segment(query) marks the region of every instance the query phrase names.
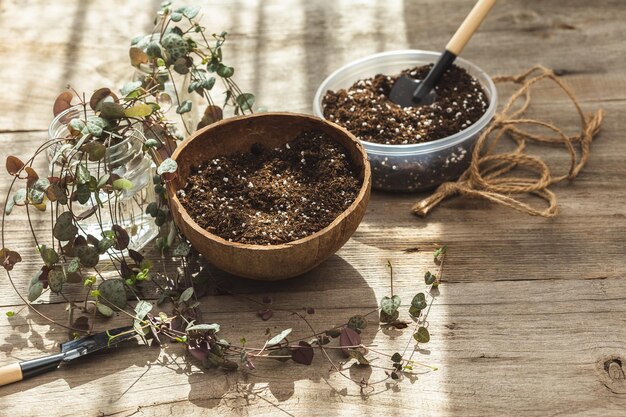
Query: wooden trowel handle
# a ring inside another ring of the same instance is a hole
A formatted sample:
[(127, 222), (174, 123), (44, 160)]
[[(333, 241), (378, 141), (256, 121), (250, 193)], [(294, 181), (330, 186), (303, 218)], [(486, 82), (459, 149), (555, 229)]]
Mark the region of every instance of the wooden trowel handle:
[(459, 55), (467, 43), (496, 2), (496, 0), (479, 0), (475, 5), (446, 46), (446, 50), (457, 56)]
[(10, 364), (0, 368), (0, 386), (5, 385), (27, 379), (37, 375), (57, 369), (66, 356), (66, 353), (59, 353), (53, 355), (21, 362)]
[(19, 363), (13, 363), (0, 368), (0, 386), (9, 384), (15, 382), (21, 381), (23, 378), (22, 370)]

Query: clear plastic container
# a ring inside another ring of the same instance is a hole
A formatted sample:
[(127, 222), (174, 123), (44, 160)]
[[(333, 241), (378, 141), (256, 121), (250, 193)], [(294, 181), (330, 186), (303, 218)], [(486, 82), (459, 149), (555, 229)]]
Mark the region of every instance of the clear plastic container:
[[(479, 82), (485, 91), (489, 100), (489, 105), (485, 113), (478, 121), (467, 128), (453, 135), (433, 141), (416, 144), (398, 145), (390, 145), (361, 141), (368, 154), (372, 170), (373, 188), (388, 191), (412, 192), (430, 189), (444, 182), (458, 178), (469, 166), (473, 147), (479, 135), (495, 115), (497, 104), (497, 91), (491, 78), (477, 66), (458, 57), (454, 63), (463, 68)], [(335, 91), (348, 88), (358, 80), (372, 77), (378, 74), (395, 75), (406, 69), (435, 62), (441, 54), (437, 52), (416, 50), (402, 50), (374, 54), (352, 62), (338, 69), (326, 78), (316, 92), (313, 103), (313, 111), (316, 116), (324, 118), (322, 100), (328, 90)]]

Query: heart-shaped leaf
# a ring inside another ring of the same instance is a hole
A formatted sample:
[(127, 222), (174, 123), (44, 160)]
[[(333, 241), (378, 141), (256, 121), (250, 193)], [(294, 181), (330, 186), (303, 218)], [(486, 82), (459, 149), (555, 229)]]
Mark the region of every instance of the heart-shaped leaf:
[(130, 238), (128, 233), (125, 229), (118, 225), (113, 225), (112, 230), (115, 235), (116, 244), (115, 242), (114, 248), (118, 250), (123, 250), (127, 248), (130, 242)]
[(183, 16), (183, 14), (175, 11), (171, 13), (170, 18), (173, 22), (178, 22), (182, 20)]
[(340, 344), (343, 353), (345, 357), (349, 357), (348, 349), (354, 349), (361, 344), (361, 336), (354, 330), (348, 327), (346, 327), (341, 330), (341, 334), (339, 338)]
[(428, 343), (430, 339), (430, 336), (428, 331), (427, 328), (422, 326), (418, 328), (417, 332), (413, 335), (414, 339), (420, 343)]
[(161, 163), (157, 169), (157, 174), (162, 175), (166, 173), (172, 173), (176, 172), (178, 166), (176, 161), (170, 158), (167, 158)]
[(90, 217), (98, 211), (99, 206), (96, 205), (82, 212), (76, 216), (76, 220), (78, 220), (78, 221), (86, 219)]
[(192, 107), (192, 103), (191, 100), (185, 100), (177, 107), (176, 112), (178, 114), (183, 114), (191, 111)]
[(151, 303), (147, 301), (144, 300), (140, 300), (136, 305), (134, 310), (136, 314), (137, 315), (135, 317), (139, 320), (143, 320), (147, 314), (151, 311), (153, 307)]
[(172, 252), (172, 256), (177, 257), (184, 257), (189, 255), (191, 249), (189, 245), (186, 241), (182, 240), (173, 248)]
[(222, 120), (223, 116), (223, 110), (218, 106), (213, 105), (209, 105), (205, 110), (202, 118), (198, 125), (198, 129), (202, 128), (216, 122), (217, 121)]
[(11, 250), (7, 248), (2, 248), (0, 251), (0, 261), (2, 265), (7, 271), (11, 271), (16, 263), (23, 261), (19, 253)]
[(91, 192), (89, 188), (88, 184), (79, 184), (76, 188), (74, 195), (74, 199), (80, 203), (81, 204), (85, 204), (90, 200), (91, 196)]
[(39, 248), (40, 254), (42, 258), (42, 259), (46, 265), (47, 266), (51, 268), (54, 264), (58, 262), (59, 258), (59, 257), (56, 251), (52, 248), (48, 247), (45, 245), (41, 245)]
[(107, 126), (106, 120), (97, 116), (93, 116), (95, 117), (90, 117), (87, 121), (86, 126), (89, 133), (95, 137), (100, 137)]
[(77, 136), (83, 134), (83, 135), (88, 133), (85, 122), (79, 118), (75, 118), (69, 121), (68, 128), (72, 134)]
[(347, 326), (352, 329), (357, 331), (361, 331), (367, 327), (367, 321), (364, 316), (359, 315), (355, 315), (349, 319)]
[(292, 331), (292, 330), (293, 329), (289, 328), (284, 330), (280, 333), (268, 340), (267, 345), (268, 347), (274, 345), (278, 344), (284, 340)]
[(14, 156), (10, 155), (9, 155), (6, 160), (6, 168), (9, 174), (14, 176), (18, 175), (20, 170), (22, 170), (25, 166), (25, 164), (18, 158)]
[(255, 97), (253, 94), (247, 93), (242, 93), (236, 97), (235, 101), (240, 108), (244, 111), (251, 111), (255, 101)]
[(95, 162), (101, 160), (106, 154), (106, 149), (105, 145), (98, 141), (91, 141), (86, 148), (88, 155), (89, 161)]
[(145, 103), (139, 103), (129, 108), (125, 109), (124, 113), (125, 113), (126, 117), (133, 118), (143, 118), (149, 116), (153, 111), (153, 107)]
[(73, 273), (77, 272), (80, 266), (79, 259), (77, 258), (72, 258), (68, 264), (67, 268), (67, 272), (69, 273)]
[(98, 264), (99, 260), (99, 252), (92, 246), (83, 245), (75, 248), (75, 253), (79, 260), (82, 265), (88, 268), (94, 267)]
[(422, 309), (419, 309), (414, 306), (410, 306), (409, 310), (409, 314), (414, 318), (416, 319), (420, 316)]
[(120, 178), (116, 180), (112, 184), (114, 189), (120, 191), (127, 190), (131, 190), (133, 187), (133, 183), (127, 179), (125, 178)]
[(188, 287), (190, 288), (185, 289), (179, 298), (179, 302), (186, 302), (190, 300), (193, 295), (194, 291), (193, 287)]
[(185, 57), (181, 57), (175, 61), (173, 67), (174, 71), (175, 71), (180, 74), (187, 74), (189, 71), (188, 63), (186, 58)]
[(398, 309), (400, 307), (401, 303), (400, 297), (397, 294), (392, 297), (388, 297), (386, 296), (382, 298), (381, 303), (381, 310), (386, 314), (390, 316), (394, 314)]
[(124, 85), (121, 89), (120, 91), (122, 95), (126, 96), (133, 92), (141, 87), (142, 84), (141, 81), (132, 81), (134, 82), (129, 82)]
[(305, 365), (311, 365), (314, 355), (314, 351), (310, 344), (304, 341), (300, 341), (297, 347), (292, 348), (291, 355), (293, 361)]
[(188, 7), (184, 7), (182, 11), (183, 15), (189, 19), (191, 19), (195, 18), (198, 14), (201, 8), (197, 7), (193, 7), (189, 6)]
[(411, 306), (418, 310), (421, 310), (427, 307), (427, 303), (425, 299), (425, 294), (421, 292), (417, 294), (416, 294), (412, 300), (411, 302)]
[(39, 178), (38, 174), (37, 173), (33, 168), (29, 166), (25, 166), (24, 169), (27, 175), (27, 186), (29, 187), (33, 187), (35, 183)]
[(222, 64), (219, 64), (219, 65), (216, 72), (220, 77), (225, 78), (230, 78), (234, 73), (234, 68), (226, 66)]
[(66, 193), (58, 184), (54, 183), (48, 187), (46, 191), (46, 195), (51, 202), (57, 202), (57, 201), (61, 204), (67, 204), (68, 199)]
[(134, 250), (130, 249), (128, 251), (129, 255), (134, 262), (138, 265), (141, 265), (144, 259), (144, 256), (140, 253)]
[(65, 275), (61, 269), (54, 269), (49, 272), (48, 277), (48, 282), (50, 290), (55, 293), (59, 293), (62, 291), (64, 282), (66, 281)]
[(399, 311), (397, 310), (391, 315), (389, 315), (382, 310), (381, 309), (379, 320), (383, 323), (391, 323), (398, 319), (399, 315)]
[(41, 294), (43, 290), (43, 286), (42, 282), (38, 281), (29, 286), (28, 293), (28, 299), (30, 302), (34, 302)]
[(81, 163), (80, 162), (77, 166), (76, 171), (76, 175), (77, 183), (80, 184), (86, 184), (90, 181), (91, 175), (89, 171), (85, 165)]
[(114, 310), (108, 306), (102, 303), (97, 303), (96, 307), (99, 313), (106, 317), (112, 317), (114, 314)]
[(15, 204), (21, 206), (26, 204), (26, 202), (27, 192), (25, 188), (21, 188), (17, 190), (13, 196), (13, 200)]
[(72, 107), (71, 102), (73, 98), (73, 93), (66, 91), (59, 94), (56, 99), (53, 106), (53, 113), (55, 117), (59, 114), (68, 109)]
[(149, 59), (147, 54), (140, 48), (136, 47), (131, 47), (129, 51), (129, 55), (131, 63), (132, 66), (138, 67), (142, 64), (144, 64), (148, 63)]
[(35, 181), (32, 185), (28, 190), (28, 198), (30, 202), (34, 205), (38, 205), (44, 203), (44, 198), (46, 194), (47, 189), (50, 184), (46, 177)]
[(216, 78), (214, 77), (209, 77), (200, 81), (200, 85), (203, 89), (207, 90), (211, 90), (213, 87), (216, 81)]
[(98, 243), (96, 247), (99, 254), (103, 254), (107, 252), (110, 248), (114, 246), (115, 242), (113, 239), (107, 238), (102, 238)]
[(78, 232), (78, 228), (74, 225), (72, 216), (70, 212), (62, 212), (57, 219), (53, 229), (53, 236), (60, 241), (68, 241), (74, 238)]
[(97, 180), (97, 188), (101, 188), (105, 186), (108, 182), (111, 177), (111, 175), (107, 173), (103, 175)]
[(126, 116), (124, 107), (121, 104), (113, 102), (103, 102), (100, 106), (100, 113), (103, 118), (110, 120), (114, 120), (123, 118)]
[(98, 288), (101, 297), (106, 303), (116, 307), (122, 309), (126, 306), (127, 302), (127, 298), (125, 289), (123, 281), (120, 279), (108, 279), (100, 284)]
[(89, 104), (92, 109), (95, 110), (97, 109), (97, 106), (100, 101), (111, 95), (111, 90), (108, 88), (100, 88), (93, 93), (90, 99)]

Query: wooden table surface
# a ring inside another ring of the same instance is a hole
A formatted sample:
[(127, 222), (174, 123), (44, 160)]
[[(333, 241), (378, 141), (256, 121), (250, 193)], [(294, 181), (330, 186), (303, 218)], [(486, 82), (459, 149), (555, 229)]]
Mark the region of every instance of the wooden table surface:
[[(537, 63), (559, 70), (588, 111), (605, 108), (606, 117), (586, 168), (575, 182), (556, 186), (561, 213), (554, 219), (532, 217), (477, 200), (451, 199), (423, 219), (410, 215), (410, 206), (422, 196), (373, 193), (367, 213), (357, 232), (338, 254), (309, 274), (283, 283), (263, 284), (235, 278), (225, 282), (231, 290), (258, 300), (271, 294), (278, 309), (316, 308), (311, 324), (320, 329), (342, 323), (351, 315), (368, 312), (390, 291), (386, 260), (395, 265), (395, 291), (407, 303), (414, 293), (424, 289), (423, 273), (432, 266), (432, 248), (439, 243), (449, 245), (444, 281), (428, 315), (431, 341), (413, 357), (439, 369), (393, 385), (385, 380), (366, 392), (340, 375), (318, 354), (311, 366), (271, 363), (251, 373), (199, 369), (178, 344), (162, 348), (131, 346), (74, 364), (32, 380), (0, 388), (0, 415), (31, 416), (302, 415), (449, 415), (626, 416), (626, 381), (622, 364), (626, 357), (626, 142), (625, 2), (618, 0), (519, 1), (500, 0), (462, 55), (493, 75), (517, 73)], [(318, 84), (334, 69), (354, 59), (380, 51), (410, 48), (439, 50), (473, 4), (470, 0), (418, 0), (228, 1), (203, 1), (204, 23), (214, 32), (230, 32), (225, 58), (236, 68), (236, 79), (243, 88), (255, 92), (259, 103), (270, 109), (310, 113), (312, 98)], [(133, 74), (127, 59), (128, 39), (149, 29), (159, 2), (0, 0), (0, 75), (3, 97), (0, 103), (0, 160), (11, 154), (26, 158), (45, 137), (54, 98), (68, 84), (87, 93), (101, 86), (118, 87)], [(6, 279), (0, 279), (0, 365), (52, 353), (68, 336), (64, 329), (44, 321), (24, 307)], [(257, 305), (225, 294), (202, 298), (202, 307), (209, 320), (221, 323), (224, 338), (263, 340), (266, 327), (276, 331), (292, 326), (295, 335), (306, 336), (306, 326), (285, 311), (265, 323), (256, 317)], [(535, 91), (535, 115), (572, 129), (576, 120), (570, 103), (551, 86)], [(365, 342), (389, 354), (412, 346), (411, 331), (380, 331), (372, 322), (363, 335)], [(5, 229), (12, 247), (28, 251), (34, 247), (23, 217), (10, 217)], [(371, 371), (348, 364), (348, 376), (376, 381), (386, 377), (379, 368)], [(56, 320), (66, 321), (65, 305), (51, 301), (40, 308)], [(568, 158), (561, 149), (540, 150), (545, 157), (564, 168)], [(0, 175), (0, 191), (6, 192), (10, 179), (6, 174)], [(23, 291), (30, 277), (17, 275), (18, 287)], [(121, 316), (111, 320), (111, 327), (125, 322)]]

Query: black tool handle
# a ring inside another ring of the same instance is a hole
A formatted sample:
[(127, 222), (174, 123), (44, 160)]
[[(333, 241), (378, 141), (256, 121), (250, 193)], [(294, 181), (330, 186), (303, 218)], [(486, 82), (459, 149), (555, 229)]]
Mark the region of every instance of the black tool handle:
[(67, 353), (59, 353), (54, 355), (49, 356), (26, 361), (20, 362), (20, 366), (22, 371), (23, 379), (27, 379), (37, 375), (51, 371), (57, 369), (63, 360)]
[(456, 55), (449, 51), (445, 50), (423, 81), (419, 83), (418, 87), (413, 94), (413, 98), (414, 102), (419, 103), (431, 92), (434, 87), (440, 80), (443, 75), (452, 64), (456, 58)]
[(0, 368), (0, 386), (16, 382), (57, 369), (65, 357), (67, 353), (59, 353), (54, 355), (21, 362), (8, 365)]
[(419, 104), (432, 90), (463, 49), (466, 44), (494, 5), (497, 0), (478, 0), (448, 43), (444, 52), (426, 77), (419, 85), (413, 94), (414, 101)]

